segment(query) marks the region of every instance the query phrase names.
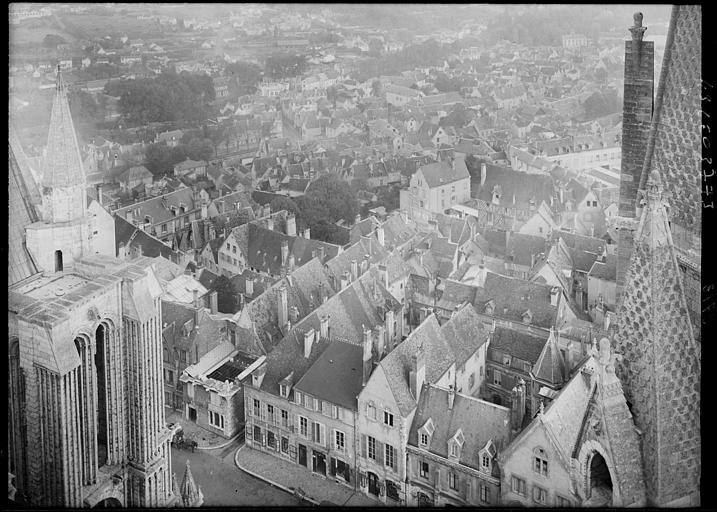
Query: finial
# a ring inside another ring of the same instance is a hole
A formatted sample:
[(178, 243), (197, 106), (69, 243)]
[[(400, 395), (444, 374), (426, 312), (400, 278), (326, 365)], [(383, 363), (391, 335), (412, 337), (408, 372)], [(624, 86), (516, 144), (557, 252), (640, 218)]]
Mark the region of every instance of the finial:
[(647, 193), (648, 201), (653, 202), (659, 201), (662, 197), (662, 191), (663, 189), (661, 176), (657, 170), (653, 170), (650, 174), (648, 181)]
[(633, 41), (641, 42), (643, 38), (645, 32), (647, 28), (642, 26), (643, 17), (642, 13), (636, 12), (633, 16), (634, 26), (629, 28), (630, 32), (631, 32)]

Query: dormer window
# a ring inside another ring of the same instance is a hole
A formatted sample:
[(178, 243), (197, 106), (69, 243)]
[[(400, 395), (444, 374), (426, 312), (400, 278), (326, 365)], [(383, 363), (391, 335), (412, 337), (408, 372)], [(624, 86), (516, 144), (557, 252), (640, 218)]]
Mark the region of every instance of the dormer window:
[(288, 398), (288, 386), (284, 384), (280, 384), (279, 388), (280, 390), (280, 396), (284, 398)]
[(485, 471), (490, 471), (490, 466), (491, 466), (490, 462), (490, 458), (487, 454), (483, 454), (481, 457), (481, 469)]
[(465, 441), (465, 438), (463, 434), (461, 429), (459, 428), (453, 437), (448, 441), (449, 455), (452, 458), (460, 458), (461, 450)]
[(419, 430), (419, 434), (420, 444), (421, 448), (427, 449), (430, 445), (432, 436), (434, 432), (435, 428), (433, 422), (430, 417)]

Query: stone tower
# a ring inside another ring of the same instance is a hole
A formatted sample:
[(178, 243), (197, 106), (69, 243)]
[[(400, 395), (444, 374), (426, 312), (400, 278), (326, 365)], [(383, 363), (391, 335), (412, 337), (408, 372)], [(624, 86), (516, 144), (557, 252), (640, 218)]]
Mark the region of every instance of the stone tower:
[(203, 503), (203, 494), (200, 487), (195, 482), (191, 472), (189, 460), (187, 459), (185, 471), (180, 490), (182, 506), (189, 508), (200, 507)]
[(173, 433), (165, 423), (163, 396), (160, 286), (149, 257), (126, 262), (107, 255), (93, 254), (86, 204), (85, 181), (62, 79), (59, 75), (41, 185), (38, 191), (23, 159), (21, 149), (11, 135), (9, 142), (9, 220), (8, 357), (9, 371), (8, 446), (9, 472), (15, 476), (15, 486), (26, 504), (43, 507), (90, 507), (100, 504), (144, 507), (172, 505), (177, 499), (172, 490), (170, 444)]
[(635, 423), (642, 433), (642, 449), (648, 506), (698, 506), (701, 472), (700, 405), (701, 366), (699, 342), (695, 338), (689, 316), (676, 252), (673, 242), (663, 195), (662, 179), (657, 171), (653, 171), (647, 185), (647, 201), (635, 234), (633, 255), (626, 276), (625, 292), (618, 315), (616, 346), (622, 357), (616, 372), (624, 386), (626, 396), (631, 405)]
[[(624, 91), (621, 148), (622, 152), (618, 214), (621, 219), (635, 219), (636, 211), (638, 186), (645, 156), (653, 108), (654, 80), (654, 42), (642, 40), (647, 27), (642, 26), (643, 15), (637, 12), (634, 16), (634, 25), (629, 29), (632, 37), (625, 45)], [(633, 234), (624, 221), (618, 227), (617, 297), (621, 296), (625, 274), (632, 250)]]

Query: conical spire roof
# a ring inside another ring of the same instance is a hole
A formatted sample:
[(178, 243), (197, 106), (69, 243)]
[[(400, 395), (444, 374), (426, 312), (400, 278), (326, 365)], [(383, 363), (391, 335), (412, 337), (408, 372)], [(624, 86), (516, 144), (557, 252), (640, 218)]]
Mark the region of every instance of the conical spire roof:
[(663, 196), (661, 174), (653, 170), (647, 185), (647, 201), (635, 235), (634, 249), (626, 277), (624, 294), (618, 315), (616, 345), (623, 358), (616, 366), (617, 374), (624, 386), (626, 397), (631, 403), (636, 426), (643, 432), (644, 461), (648, 500), (650, 504), (666, 504), (675, 498), (699, 492), (701, 444), (700, 429), (700, 350), (690, 320), (682, 281)]
[(45, 158), (43, 162), (42, 186), (52, 188), (63, 188), (85, 185), (85, 178), (77, 139), (67, 97), (67, 91), (60, 70), (58, 70), (56, 90), (52, 108)]
[(535, 364), (533, 372), (537, 378), (555, 385), (560, 385), (565, 381), (566, 373), (565, 363), (557, 345), (557, 335), (555, 331), (551, 329), (550, 335), (538, 359)]
[(183, 504), (187, 507), (200, 505), (203, 500), (203, 495), (200, 488), (195, 482), (191, 472), (189, 459), (187, 461), (184, 476), (180, 487), (180, 491)]

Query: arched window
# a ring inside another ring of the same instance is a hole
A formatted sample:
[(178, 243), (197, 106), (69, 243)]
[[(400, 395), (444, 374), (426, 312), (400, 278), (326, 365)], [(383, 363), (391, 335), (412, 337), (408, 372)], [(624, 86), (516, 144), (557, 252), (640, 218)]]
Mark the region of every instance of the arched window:
[(538, 447), (534, 450), (533, 467), (533, 471), (544, 476), (548, 476), (548, 458), (547, 453), (543, 449)]
[(63, 258), (62, 251), (60, 250), (56, 250), (55, 253), (55, 272), (59, 272), (63, 271)]

